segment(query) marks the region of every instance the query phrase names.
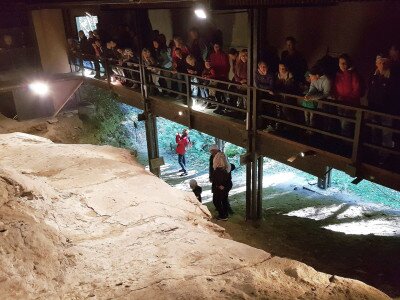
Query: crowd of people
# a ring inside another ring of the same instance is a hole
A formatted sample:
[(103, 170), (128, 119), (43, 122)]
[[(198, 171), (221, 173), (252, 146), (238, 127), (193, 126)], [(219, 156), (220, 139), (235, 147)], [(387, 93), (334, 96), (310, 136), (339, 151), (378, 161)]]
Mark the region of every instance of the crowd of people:
[[(259, 111), (266, 115), (297, 123), (303, 123), (311, 128), (316, 127), (328, 131), (335, 131), (344, 136), (351, 137), (354, 132), (354, 123), (344, 119), (337, 121), (331, 118), (323, 118), (313, 112), (317, 110), (349, 118), (355, 118), (355, 111), (350, 108), (339, 108), (320, 101), (321, 100), (357, 107), (362, 105), (361, 98), (366, 95), (368, 108), (375, 111), (400, 115), (400, 58), (398, 45), (392, 45), (387, 53), (376, 55), (375, 69), (366, 83), (353, 64), (350, 56), (344, 53), (338, 57), (325, 56), (310, 68), (305, 58), (297, 48), (297, 40), (292, 37), (287, 37), (285, 50), (281, 53), (279, 61), (266, 57), (259, 61), (254, 76), (255, 87), (259, 89), (260, 98), (277, 99), (281, 102), (306, 108), (304, 112), (278, 105), (259, 104)], [(71, 53), (81, 53), (88, 57), (118, 62), (108, 70), (125, 85), (136, 88), (140, 79), (139, 74), (120, 67), (134, 68), (135, 63), (142, 62), (150, 71), (147, 80), (153, 83), (152, 93), (171, 96), (186, 100), (186, 86), (183, 74), (190, 74), (190, 94), (195, 99), (204, 99), (200, 103), (207, 108), (213, 108), (215, 113), (237, 116), (235, 108), (246, 108), (247, 104), (246, 89), (248, 85), (248, 56), (247, 49), (232, 49), (225, 53), (221, 40), (210, 42), (203, 39), (197, 28), (190, 28), (187, 43), (179, 36), (175, 36), (168, 44), (164, 34), (154, 29), (152, 43), (139, 51), (137, 45), (129, 47), (127, 34), (129, 30), (122, 30), (121, 36), (104, 44), (95, 29), (87, 38), (83, 32), (79, 31), (79, 42), (69, 39)], [(399, 144), (390, 132), (378, 128), (370, 130), (373, 142), (391, 148)], [(371, 121), (379, 125), (398, 128), (399, 122), (383, 116), (376, 115), (371, 117)], [(101, 69), (107, 67), (100, 64), (98, 60), (84, 59), (83, 64), (94, 71), (96, 78), (101, 78)], [(276, 130), (280, 122), (265, 122), (260, 125), (270, 130)], [(296, 95), (301, 97), (280, 97), (281, 93)], [(117, 43), (122, 44), (126, 47), (119, 47)]]
[[(92, 70), (95, 78), (101, 78), (107, 73), (118, 79), (122, 84), (132, 88), (139, 88), (140, 78), (138, 64), (143, 64), (148, 71), (145, 80), (151, 84), (150, 93), (186, 100), (187, 86), (186, 73), (191, 83), (189, 92), (194, 99), (201, 99), (203, 107), (214, 109), (214, 113), (239, 117), (234, 114), (236, 108), (245, 109), (247, 105), (248, 70), (248, 49), (234, 49), (224, 50), (221, 38), (211, 42), (203, 38), (197, 28), (191, 28), (188, 32), (187, 43), (181, 36), (175, 36), (168, 43), (164, 34), (154, 29), (151, 43), (142, 49), (126, 27), (121, 27), (119, 36), (104, 43), (96, 30), (86, 36), (83, 31), (79, 31), (79, 40), (69, 39), (71, 58), (82, 67)], [(368, 110), (400, 116), (400, 54), (398, 45), (392, 45), (389, 50), (376, 56), (374, 70), (366, 82), (357, 71), (350, 56), (344, 53), (337, 57), (326, 55), (311, 67), (297, 47), (297, 40), (289, 35), (286, 39), (285, 49), (278, 59), (267, 55), (260, 55), (254, 75), (254, 85), (257, 89), (258, 99), (267, 99), (274, 100), (273, 104), (263, 102), (257, 103), (258, 111), (267, 116), (307, 126), (341, 134), (346, 137), (353, 137), (354, 131), (355, 110), (351, 108), (367, 105)], [(232, 185), (231, 171), (232, 166), (217, 146), (213, 145), (210, 149), (210, 161), (209, 172), (212, 185), (213, 199), (220, 220), (227, 220), (230, 209), (228, 195)], [(381, 114), (371, 114), (368, 121), (379, 125), (370, 129), (369, 137), (372, 143), (389, 148), (400, 147), (400, 136), (385, 127), (400, 128), (400, 121)], [(191, 144), (187, 130), (176, 134), (176, 149), (181, 176), (187, 176), (186, 153)], [(264, 121), (259, 127), (268, 130), (278, 130), (281, 122)], [(195, 180), (191, 180), (190, 186), (201, 203), (201, 189)], [(326, 113), (337, 115), (343, 119), (330, 118)], [(328, 105), (331, 103), (343, 104), (344, 106)], [(305, 109), (294, 109), (294, 105)], [(366, 102), (362, 101), (365, 95)], [(325, 113), (321, 115), (317, 111)]]

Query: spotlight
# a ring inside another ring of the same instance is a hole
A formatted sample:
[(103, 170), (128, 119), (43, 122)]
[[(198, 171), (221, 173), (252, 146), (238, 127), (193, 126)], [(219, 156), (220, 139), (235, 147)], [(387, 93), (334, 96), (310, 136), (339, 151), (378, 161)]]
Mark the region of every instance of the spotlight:
[(295, 155), (288, 158), (287, 161), (291, 163), (295, 161), (298, 158), (303, 158), (309, 156), (315, 156), (316, 154), (316, 152), (311, 150), (306, 150), (308, 151), (301, 152)]
[(183, 114), (182, 110), (181, 112), (180, 110), (178, 113), (179, 116), (182, 116)]
[(41, 82), (37, 81), (39, 82), (34, 82), (30, 84), (29, 85), (30, 90), (34, 93), (40, 96), (44, 96), (48, 94), (49, 90), (49, 87), (47, 83)]
[(194, 10), (195, 15), (200, 19), (206, 19), (207, 17), (205, 10), (201, 8), (198, 8)]

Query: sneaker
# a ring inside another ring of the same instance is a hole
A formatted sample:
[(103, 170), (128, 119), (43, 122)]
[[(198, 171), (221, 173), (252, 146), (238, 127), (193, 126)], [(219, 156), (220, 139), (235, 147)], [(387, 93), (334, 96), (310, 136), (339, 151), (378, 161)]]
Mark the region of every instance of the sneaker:
[(182, 177), (183, 176), (189, 175), (187, 174), (189, 173), (185, 172), (179, 175)]
[(228, 217), (223, 217), (219, 216), (215, 219), (223, 221), (227, 221), (228, 219)]

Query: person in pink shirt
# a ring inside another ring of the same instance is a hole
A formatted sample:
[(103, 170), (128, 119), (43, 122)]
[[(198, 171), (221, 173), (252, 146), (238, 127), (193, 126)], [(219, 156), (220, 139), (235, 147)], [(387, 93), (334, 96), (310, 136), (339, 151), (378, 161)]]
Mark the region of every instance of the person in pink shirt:
[[(360, 106), (361, 90), (361, 83), (360, 78), (358, 74), (353, 68), (352, 64), (351, 59), (347, 54), (343, 54), (339, 56), (339, 70), (336, 75), (334, 85), (334, 96), (336, 101), (348, 105)], [(340, 120), (341, 126), (341, 133), (346, 136), (351, 136), (354, 129), (351, 127), (354, 127), (353, 123), (349, 122), (345, 120)], [(338, 114), (342, 116), (347, 117), (354, 118), (354, 110), (338, 107)]]
[(183, 176), (187, 175), (186, 163), (186, 159), (185, 155), (187, 150), (187, 148), (190, 142), (188, 135), (188, 131), (189, 130), (185, 129), (182, 132), (182, 134), (178, 133), (176, 135), (176, 145), (177, 143), (176, 151), (178, 155), (178, 162), (182, 169), (177, 172), (184, 172), (179, 176)]
[(221, 48), (221, 45), (218, 43), (214, 43), (213, 47), (213, 51), (210, 55), (209, 60), (210, 58), (210, 62), (213, 67), (215, 71), (215, 76), (217, 80), (226, 81), (228, 81), (228, 76), (230, 68), (229, 57)]
[[(221, 46), (217, 41), (213, 45), (213, 51), (209, 56), (210, 62), (214, 69), (215, 73), (215, 79), (222, 81), (228, 81), (228, 77), (230, 68), (229, 56), (222, 50)], [(223, 103), (224, 101), (224, 97), (223, 92), (217, 91), (215, 96), (217, 101)], [(217, 88), (222, 89), (226, 89), (227, 85), (221, 83), (217, 83)], [(216, 110), (213, 111), (216, 113), (222, 113), (223, 109), (219, 105)]]

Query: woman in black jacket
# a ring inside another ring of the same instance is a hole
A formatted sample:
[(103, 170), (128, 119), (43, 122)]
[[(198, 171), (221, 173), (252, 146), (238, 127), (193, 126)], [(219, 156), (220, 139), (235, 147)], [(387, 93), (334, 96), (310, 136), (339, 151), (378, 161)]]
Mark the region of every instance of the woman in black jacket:
[(226, 221), (228, 218), (228, 199), (227, 201), (229, 190), (231, 187), (231, 181), (229, 173), (227, 169), (227, 161), (225, 156), (223, 152), (218, 152), (215, 156), (213, 160), (213, 165), (212, 184), (213, 202), (218, 212), (217, 219)]

